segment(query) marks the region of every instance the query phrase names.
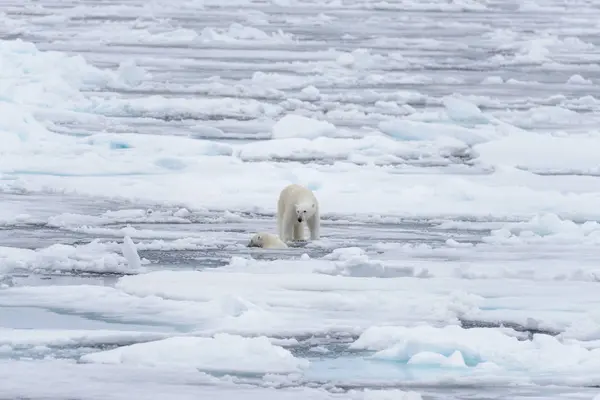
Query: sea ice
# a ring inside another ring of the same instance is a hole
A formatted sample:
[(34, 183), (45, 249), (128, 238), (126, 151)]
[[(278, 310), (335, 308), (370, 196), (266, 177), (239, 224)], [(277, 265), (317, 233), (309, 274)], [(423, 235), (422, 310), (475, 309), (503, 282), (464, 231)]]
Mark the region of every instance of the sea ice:
[[(485, 385), (532, 390), (539, 397), (555, 397), (557, 385), (572, 385), (579, 399), (593, 392), (575, 386), (597, 386), (600, 343), (598, 225), (600, 219), (597, 156), (600, 102), (590, 90), (598, 80), (597, 24), (591, 4), (549, 1), (507, 5), (478, 1), (315, 1), (311, 0), (132, 2), (125, 4), (8, 4), (0, 19), (0, 137), (0, 193), (3, 206), (0, 215), (0, 301), (5, 328), (0, 332), (0, 369), (0, 397), (110, 399), (153, 398), (213, 398), (305, 400), (417, 400), (421, 394), (397, 390), (338, 390), (342, 387), (417, 384), (431, 397), (437, 384), (458, 394), (465, 385), (495, 397), (516, 398), (534, 393), (498, 394)], [(271, 226), (279, 190), (291, 182), (313, 188), (323, 208), (323, 239), (267, 255), (244, 248), (250, 230)], [(546, 396), (534, 385), (553, 385)], [(134, 323), (167, 333), (148, 333)]]
[(22, 329), (16, 329), (0, 328), (0, 346), (9, 346), (14, 348), (18, 348), (38, 346), (48, 346), (55, 347), (76, 346), (123, 345), (154, 340), (163, 339), (167, 334), (146, 332), (124, 331), (90, 330), (82, 330)]
[(296, 138), (298, 137), (312, 139), (325, 136), (325, 137), (335, 135), (336, 128), (334, 125), (328, 122), (315, 120), (299, 115), (293, 114), (287, 114), (274, 125), (272, 129), (272, 139)]
[(483, 328), (466, 329), (456, 326), (449, 326), (442, 328), (435, 328), (430, 326), (400, 327), (369, 327), (351, 347), (355, 349), (364, 349), (377, 350), (372, 357), (383, 360), (389, 360), (420, 365), (433, 363), (445, 367), (464, 367), (477, 368), (481, 365), (488, 369), (491, 365), (498, 367), (497, 372), (527, 371), (527, 375), (535, 379), (549, 373), (567, 377), (576, 377), (582, 374), (588, 375), (588, 379), (593, 379), (597, 374), (592, 371), (598, 363), (598, 356), (600, 349), (588, 349), (576, 344), (565, 344), (555, 337), (543, 334), (535, 334), (531, 340), (523, 340), (498, 330)]
[(128, 266), (133, 270), (141, 269), (141, 260), (136, 248), (136, 246), (129, 236), (125, 236), (122, 248), (123, 256), (126, 258)]
[(128, 364), (144, 366), (160, 366), (174, 368), (191, 368), (203, 371), (225, 373), (259, 374), (278, 373), (292, 373), (308, 367), (309, 361), (294, 357), (288, 350), (272, 344), (266, 337), (246, 338), (239, 336), (224, 334), (218, 334), (211, 338), (193, 337), (172, 337), (167, 339), (121, 347), (111, 350), (88, 354), (80, 358), (84, 362), (111, 364)]
[[(390, 390), (351, 390), (345, 393), (336, 393), (320, 388), (293, 388), (261, 387), (246, 385), (237, 385), (228, 378), (219, 379), (193, 369), (177, 369), (154, 367), (143, 367), (126, 364), (80, 364), (67, 360), (15, 361), (0, 360), (0, 378), (4, 383), (0, 388), (0, 396), (7, 397), (26, 396), (32, 398), (40, 397), (77, 398), (88, 400), (106, 399), (111, 400), (126, 400), (140, 396), (146, 399), (176, 398), (180, 400), (194, 400), (201, 396), (205, 398), (233, 398), (243, 400), (263, 400), (267, 399), (290, 400), (422, 400), (421, 396), (414, 391)], [(64, 376), (70, 377), (66, 382)]]
[(137, 263), (129, 264), (124, 257), (115, 253), (107, 248), (104, 244), (95, 241), (91, 243), (80, 245), (72, 245), (55, 244), (45, 248), (34, 250), (11, 247), (0, 247), (0, 273), (9, 272), (14, 269), (22, 269), (32, 271), (38, 271), (43, 270), (69, 272), (79, 271), (88, 272), (113, 272), (128, 273), (139, 272), (143, 267)]

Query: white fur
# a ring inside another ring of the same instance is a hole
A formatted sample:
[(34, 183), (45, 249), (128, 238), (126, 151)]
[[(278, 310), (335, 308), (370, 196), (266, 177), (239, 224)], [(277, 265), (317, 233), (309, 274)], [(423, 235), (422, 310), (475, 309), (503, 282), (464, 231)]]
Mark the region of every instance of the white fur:
[(246, 247), (254, 247), (275, 249), (280, 248), (287, 248), (288, 246), (276, 235), (264, 232), (260, 232), (253, 235), (250, 241)]
[(318, 202), (313, 192), (309, 189), (296, 184), (291, 184), (282, 190), (279, 197), (277, 211), (277, 220), (279, 236), (284, 242), (291, 240), (304, 240), (304, 221), (309, 228), (311, 241), (320, 239), (320, 214)]

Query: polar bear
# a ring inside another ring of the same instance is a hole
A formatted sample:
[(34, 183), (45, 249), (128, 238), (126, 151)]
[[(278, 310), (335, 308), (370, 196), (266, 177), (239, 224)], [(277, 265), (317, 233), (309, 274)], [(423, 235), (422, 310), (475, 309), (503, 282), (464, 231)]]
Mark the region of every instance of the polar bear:
[(259, 232), (253, 235), (248, 244), (247, 247), (272, 248), (270, 249), (284, 248), (289, 247), (276, 235), (264, 232)]
[(287, 186), (281, 191), (278, 202), (277, 215), (278, 232), (281, 239), (285, 242), (292, 240), (304, 240), (304, 228), (303, 221), (309, 227), (311, 241), (320, 239), (320, 215), (318, 202), (313, 192), (309, 189), (297, 184), (292, 184)]

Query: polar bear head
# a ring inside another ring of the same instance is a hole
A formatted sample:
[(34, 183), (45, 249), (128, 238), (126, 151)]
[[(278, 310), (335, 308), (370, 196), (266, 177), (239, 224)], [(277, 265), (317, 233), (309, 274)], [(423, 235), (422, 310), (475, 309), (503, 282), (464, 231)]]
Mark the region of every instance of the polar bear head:
[(265, 243), (265, 235), (260, 233), (258, 233), (251, 237), (251, 238), (247, 246), (248, 247), (258, 247), (260, 248), (264, 247)]
[(299, 203), (295, 205), (296, 216), (299, 223), (305, 221), (313, 216), (317, 210), (315, 202), (302, 202), (304, 203)]

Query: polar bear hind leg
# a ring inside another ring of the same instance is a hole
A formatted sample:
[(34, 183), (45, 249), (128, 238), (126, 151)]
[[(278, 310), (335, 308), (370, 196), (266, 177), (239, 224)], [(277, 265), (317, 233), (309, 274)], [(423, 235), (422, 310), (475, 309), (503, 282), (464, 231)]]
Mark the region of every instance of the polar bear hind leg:
[(278, 208), (277, 217), (277, 230), (278, 234), (281, 239), (281, 240), (285, 240), (284, 236), (283, 225), (283, 220), (282, 215), (279, 209)]
[(278, 234), (281, 240), (285, 241), (287, 240), (286, 233), (286, 220), (287, 212), (284, 197), (282, 192), (278, 200), (277, 209), (277, 222)]
[(317, 208), (317, 210), (312, 216), (308, 218), (306, 222), (310, 232), (310, 236), (311, 240), (319, 240), (320, 238), (320, 214), (318, 210)]

